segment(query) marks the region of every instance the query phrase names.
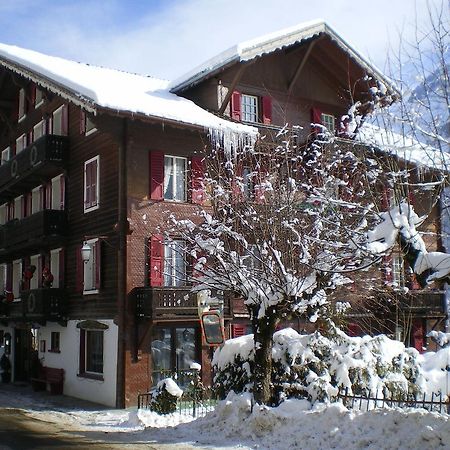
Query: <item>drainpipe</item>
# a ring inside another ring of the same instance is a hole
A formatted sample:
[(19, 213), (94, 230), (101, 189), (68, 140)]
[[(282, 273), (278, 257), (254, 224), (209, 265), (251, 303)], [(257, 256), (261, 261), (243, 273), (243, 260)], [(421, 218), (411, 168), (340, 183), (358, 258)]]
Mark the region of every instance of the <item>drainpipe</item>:
[(127, 270), (127, 237), (128, 233), (127, 206), (127, 179), (126, 164), (128, 140), (127, 118), (124, 118), (122, 124), (122, 141), (119, 147), (118, 194), (118, 222), (117, 227), (118, 235), (117, 268), (118, 272), (117, 277), (117, 312), (118, 335), (117, 366), (116, 393), (116, 408), (125, 408), (125, 364), (126, 332), (125, 328), (126, 320)]

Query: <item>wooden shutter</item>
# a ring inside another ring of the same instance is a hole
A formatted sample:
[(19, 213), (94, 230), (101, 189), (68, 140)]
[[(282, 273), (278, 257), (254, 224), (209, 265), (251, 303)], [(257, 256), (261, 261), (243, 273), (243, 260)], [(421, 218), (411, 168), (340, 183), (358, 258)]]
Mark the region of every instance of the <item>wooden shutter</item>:
[(5, 288), (7, 292), (12, 292), (12, 283), (13, 265), (12, 263), (8, 263), (6, 266), (6, 277)]
[(61, 134), (65, 136), (69, 135), (68, 134), (68, 105), (64, 104), (62, 108), (61, 119)]
[(25, 274), (25, 272), (29, 270), (28, 269), (31, 263), (30, 257), (28, 256), (22, 259), (22, 290), (29, 290), (30, 288), (30, 280)]
[(164, 257), (164, 252), (163, 235), (154, 235), (149, 239), (150, 255), (149, 272), (150, 286), (163, 286)]
[(246, 334), (245, 331), (246, 327), (244, 325), (238, 324), (232, 324), (232, 337), (234, 338), (242, 336)]
[(82, 260), (81, 253), (82, 244), (75, 247), (76, 255), (76, 292), (81, 293), (83, 292), (84, 276), (84, 264)]
[(261, 98), (262, 110), (262, 120), (263, 124), (271, 124), (272, 122), (272, 98), (269, 96), (264, 96)]
[(191, 171), (192, 193), (192, 203), (203, 204), (205, 197), (204, 178), (204, 174), (203, 159), (199, 157), (192, 157), (191, 164)]
[(241, 120), (241, 93), (237, 91), (234, 91), (231, 96), (231, 114), (230, 114), (232, 119), (239, 121)]
[(95, 266), (94, 271), (95, 269), (95, 289), (100, 289), (101, 285), (101, 241), (99, 240), (94, 243), (93, 248)]
[(84, 110), (80, 110), (80, 117), (79, 130), (80, 134), (85, 134), (86, 130), (86, 114)]
[(163, 190), (164, 182), (164, 154), (158, 151), (154, 151), (149, 153), (150, 165), (149, 169), (150, 179), (150, 198), (154, 200), (163, 200), (164, 194)]
[(42, 276), (43, 272), (44, 262), (42, 255), (40, 254), (38, 257), (38, 267), (37, 269), (36, 276), (38, 276), (38, 288), (42, 288)]
[(320, 133), (322, 131), (321, 127), (317, 126), (317, 124), (322, 124), (322, 112), (319, 108), (315, 107), (314, 106), (311, 110), (312, 131), (316, 133)]
[(53, 134), (53, 118), (54, 117), (50, 116), (46, 119), (46, 134)]

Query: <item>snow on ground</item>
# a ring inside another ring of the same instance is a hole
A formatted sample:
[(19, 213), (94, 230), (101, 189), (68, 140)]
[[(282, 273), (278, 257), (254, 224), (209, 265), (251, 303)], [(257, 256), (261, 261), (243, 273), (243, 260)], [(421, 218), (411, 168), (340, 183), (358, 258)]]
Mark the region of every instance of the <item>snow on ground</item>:
[[(340, 404), (329, 405), (319, 404), (313, 407), (306, 400), (287, 400), (277, 408), (255, 406), (251, 412), (250, 396), (230, 394), (226, 400), (220, 403), (214, 412), (197, 420), (177, 414), (163, 416), (147, 411), (133, 409), (123, 410), (90, 410), (78, 408), (52, 406), (52, 398), (44, 405), (31, 394), (11, 397), (11, 392), (0, 389), (0, 407), (22, 406), (29, 415), (40, 420), (58, 422), (70, 430), (105, 432), (105, 436), (113, 436), (114, 440), (129, 444), (145, 441), (155, 443), (189, 443), (213, 448), (274, 450), (289, 449), (380, 449), (450, 449), (450, 424), (448, 415), (428, 412), (420, 409), (379, 409), (367, 412), (349, 411)], [(66, 398), (69, 405), (71, 399)]]

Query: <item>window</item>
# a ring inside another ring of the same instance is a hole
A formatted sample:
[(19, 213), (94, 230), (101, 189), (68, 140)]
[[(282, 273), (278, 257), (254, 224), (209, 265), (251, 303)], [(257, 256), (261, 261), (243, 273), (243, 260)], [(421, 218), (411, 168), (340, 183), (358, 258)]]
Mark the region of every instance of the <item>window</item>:
[(26, 94), (25, 89), (21, 88), (19, 91), (19, 96), (18, 115), (18, 120), (19, 122), (23, 120), (25, 118), (26, 114)]
[(396, 255), (392, 257), (392, 279), (393, 285), (400, 288), (405, 286), (404, 263), (403, 257), (399, 255)]
[(30, 265), (34, 266), (35, 270), (31, 279), (30, 280), (29, 285), (29, 289), (38, 289), (40, 286), (40, 279), (42, 271), (41, 264), (41, 259), (40, 255), (34, 255), (30, 257)]
[(26, 142), (26, 136), (27, 135), (23, 134), (21, 136), (16, 139), (16, 154), (20, 153), (21, 151), (25, 149), (27, 145)]
[(84, 212), (88, 212), (99, 208), (99, 156), (97, 156), (85, 162), (84, 169)]
[(94, 123), (91, 119), (87, 114), (84, 115), (85, 121), (85, 135), (88, 136), (96, 131), (97, 131), (96, 127)]
[(64, 205), (65, 179), (63, 175), (58, 175), (51, 180), (51, 209), (58, 210), (64, 210)]
[(19, 299), (20, 297), (20, 292), (22, 276), (22, 264), (21, 260), (15, 260), (14, 262), (13, 260), (12, 271), (12, 290), (15, 299)]
[(196, 361), (198, 354), (197, 345), (198, 341), (196, 328), (188, 327), (163, 327), (153, 327), (152, 343), (151, 345), (153, 364), (153, 385), (156, 385), (158, 381), (168, 376), (167, 371), (178, 373), (177, 383), (182, 386), (186, 386), (189, 382), (188, 378), (183, 377), (183, 371), (188, 371), (192, 363)]
[(44, 99), (43, 92), (42, 90), (36, 87), (35, 92), (35, 108), (37, 108), (43, 104), (44, 103)]
[(321, 122), (324, 127), (332, 134), (334, 135), (335, 133), (335, 118), (333, 115), (329, 114), (322, 113), (321, 116)]
[(64, 254), (62, 248), (58, 248), (60, 249), (55, 249), (50, 251), (50, 272), (53, 277), (52, 288), (60, 288), (63, 280), (64, 266)]
[(53, 112), (51, 120), (51, 126), (52, 134), (66, 136), (68, 127), (67, 118), (67, 105), (63, 105)]
[(51, 332), (51, 339), (50, 352), (59, 352), (60, 350), (60, 332)]
[(183, 286), (186, 284), (186, 260), (185, 243), (180, 239), (164, 243), (164, 286), (170, 286), (174, 287)]
[(186, 158), (164, 155), (164, 199), (167, 200), (182, 201), (182, 202), (186, 201), (186, 170), (187, 162)]
[(87, 241), (86, 243), (91, 249), (90, 256), (89, 260), (85, 262), (81, 262), (83, 270), (83, 294), (93, 294), (98, 293), (100, 286), (100, 242), (97, 238)]
[(40, 122), (36, 124), (33, 128), (33, 141), (35, 141), (46, 134), (45, 122), (46, 121), (42, 120)]
[(7, 148), (3, 150), (1, 154), (1, 158), (0, 165), (6, 164), (10, 159), (10, 147), (7, 147)]
[(37, 213), (43, 209), (43, 190), (42, 186), (38, 186), (32, 190), (31, 201), (31, 214)]
[(88, 373), (99, 374), (103, 374), (103, 344), (104, 332), (100, 330), (83, 330), (85, 335), (85, 372)]
[(258, 122), (259, 115), (258, 114), (258, 97), (252, 95), (242, 94), (241, 99), (241, 115), (243, 121), (252, 122)]
[(22, 219), (22, 208), (23, 196), (19, 196), (21, 197), (16, 197), (14, 200), (14, 214), (13, 218), (18, 220)]

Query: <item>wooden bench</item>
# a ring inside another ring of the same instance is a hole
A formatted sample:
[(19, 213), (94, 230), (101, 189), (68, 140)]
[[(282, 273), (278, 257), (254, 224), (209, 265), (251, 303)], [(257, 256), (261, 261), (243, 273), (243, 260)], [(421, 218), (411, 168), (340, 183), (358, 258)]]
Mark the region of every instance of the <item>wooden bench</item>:
[(49, 384), (50, 388), (50, 393), (60, 395), (63, 393), (64, 369), (54, 368), (44, 366), (40, 368), (38, 377), (31, 379), (33, 390), (37, 391), (42, 390), (46, 390), (46, 385)]

